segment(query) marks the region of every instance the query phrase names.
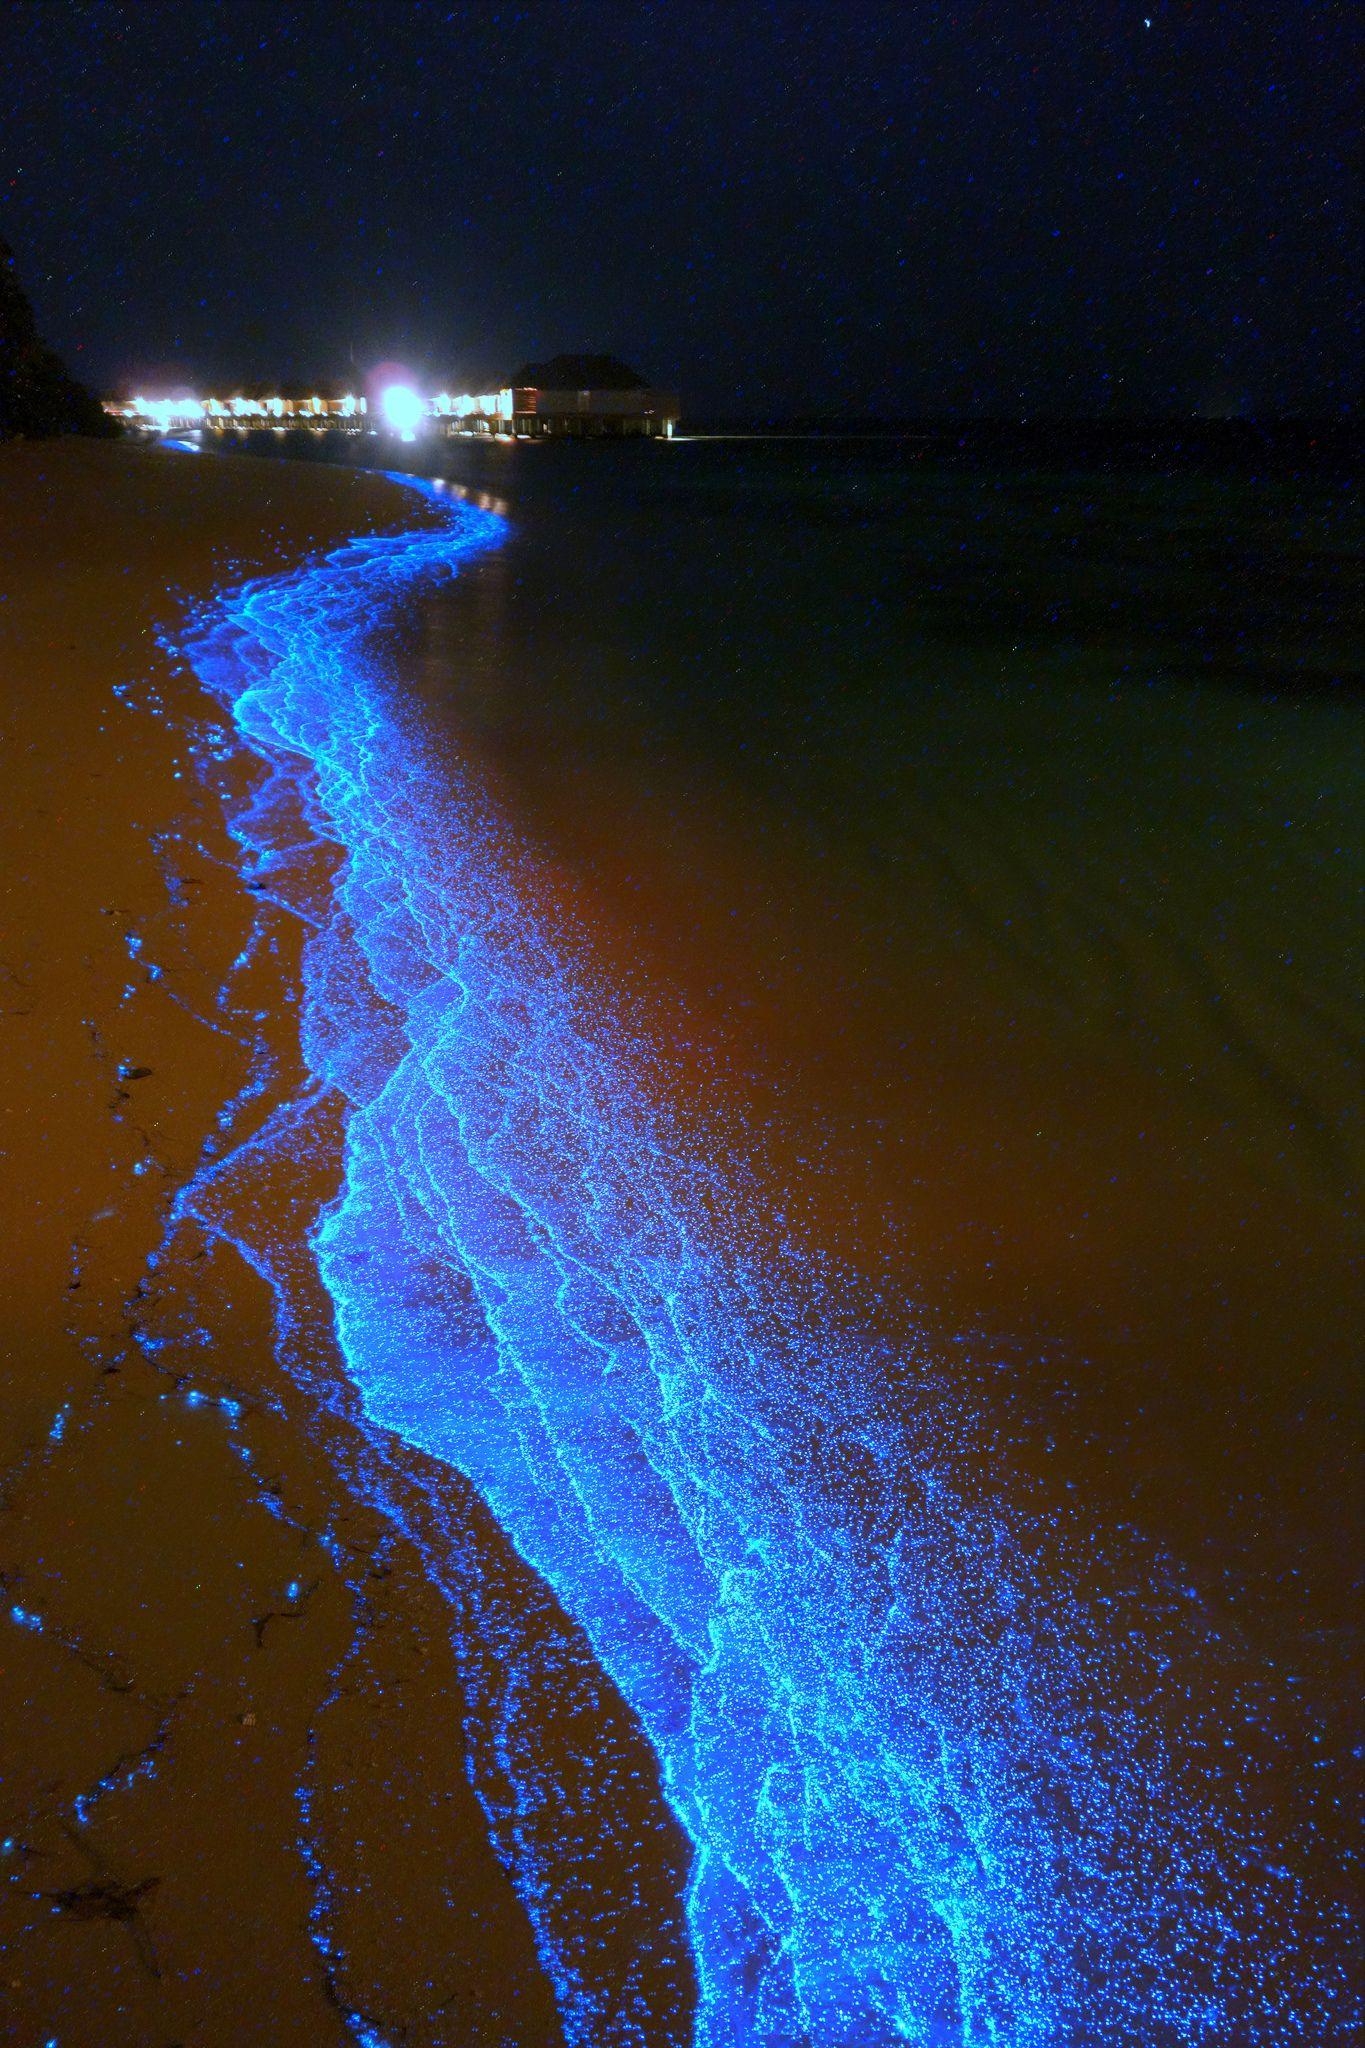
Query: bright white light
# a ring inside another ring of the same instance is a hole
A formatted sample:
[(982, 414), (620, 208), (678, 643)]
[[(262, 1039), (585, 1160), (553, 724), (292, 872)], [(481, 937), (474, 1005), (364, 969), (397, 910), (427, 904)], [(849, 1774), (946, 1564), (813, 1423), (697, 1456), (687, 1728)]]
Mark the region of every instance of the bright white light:
[(382, 395), (381, 403), (384, 414), (390, 425), (406, 440), (412, 439), (425, 411), (422, 399), (410, 386), (394, 385), (386, 389)]

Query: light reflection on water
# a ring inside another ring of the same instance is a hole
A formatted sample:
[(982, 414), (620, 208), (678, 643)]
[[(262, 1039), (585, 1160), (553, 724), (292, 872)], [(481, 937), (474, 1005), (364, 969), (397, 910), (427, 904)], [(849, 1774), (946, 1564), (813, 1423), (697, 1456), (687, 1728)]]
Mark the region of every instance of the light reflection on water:
[[(1275, 1705), (1173, 1566), (1135, 1540), (1093, 1529), (1018, 1481), (970, 1370), (925, 1343), (893, 1359), (863, 1335), (839, 1267), (774, 1253), (760, 1194), (736, 1161), (698, 1152), (642, 1078), (649, 1065), (599, 987), (586, 986), (537, 886), (537, 866), (479, 787), (433, 759), (373, 645), (373, 624), (436, 574), (503, 537), (497, 517), (464, 507), (443, 531), (354, 544), (311, 570), (226, 596), (193, 638), (192, 660), (272, 771), (232, 823), (257, 880), (313, 917), (302, 1040), (310, 1069), (349, 1103), (345, 1185), (315, 1235), (346, 1362), (371, 1418), (466, 1473), (588, 1638), (659, 1753), (668, 1796), (697, 1850), (689, 1902), (704, 2042), (939, 2043), (1333, 2039), (1349, 2022), (1345, 1931), (1334, 1904), (1302, 1881), (1303, 1849), (1258, 1817), (1257, 1747), (1275, 1741)], [(548, 1956), (571, 2040), (649, 2039), (637, 2017), (589, 2010), (571, 1958)], [(346, 850), (334, 899), (317, 900), (295, 834), (300, 795), (311, 828)], [(524, 1882), (526, 1909), (552, 1951), (545, 1901)]]

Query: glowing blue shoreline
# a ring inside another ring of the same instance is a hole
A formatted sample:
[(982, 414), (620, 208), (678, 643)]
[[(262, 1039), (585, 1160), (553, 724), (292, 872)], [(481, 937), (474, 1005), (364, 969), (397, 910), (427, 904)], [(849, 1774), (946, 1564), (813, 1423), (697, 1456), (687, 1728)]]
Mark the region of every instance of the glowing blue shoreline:
[[(222, 595), (197, 623), (186, 652), (270, 772), (231, 822), (254, 879), (309, 920), (301, 1042), (310, 1070), (349, 1102), (344, 1185), (314, 1234), (346, 1367), (372, 1420), (464, 1472), (590, 1642), (659, 1754), (667, 1795), (697, 1851), (688, 1909), (699, 1983), (698, 2040), (713, 2048), (817, 2042), (823, 2048), (1225, 2041), (1332, 2040), (1349, 1996), (1345, 1958), (1319, 1929), (1290, 1957), (1265, 1919), (1258, 1844), (1174, 1789), (1158, 1711), (1134, 1704), (1199, 1630), (1178, 1589), (1160, 1609), (1150, 1586), (1084, 1607), (1065, 1591), (1075, 1573), (1039, 1561), (1060, 1540), (990, 1495), (959, 1404), (926, 1368), (917, 1413), (891, 1412), (874, 1362), (795, 1302), (719, 1219), (735, 1213), (729, 1169), (689, 1157), (641, 1091), (629, 1052), (519, 888), (504, 825), (425, 752), (373, 647), (374, 627), (424, 581), (502, 538), (502, 521), (443, 499), (449, 524), (351, 544), (303, 571)], [(335, 883), (317, 881), (317, 842), (345, 851)], [(1119, 1643), (1138, 1612), (1146, 1640)]]

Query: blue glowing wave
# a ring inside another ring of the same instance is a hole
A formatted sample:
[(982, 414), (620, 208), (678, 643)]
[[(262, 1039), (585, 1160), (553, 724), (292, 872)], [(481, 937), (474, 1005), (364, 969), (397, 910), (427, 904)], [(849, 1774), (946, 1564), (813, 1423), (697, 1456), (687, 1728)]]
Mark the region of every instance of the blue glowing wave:
[[(696, 1850), (687, 1908), (698, 1982), (697, 2039), (711, 2047), (1113, 2043), (1334, 2040), (1350, 1993), (1341, 1932), (1268, 1857), (1250, 1820), (1231, 1827), (1223, 1733), (1181, 1723), (1193, 1757), (1172, 1757), (1170, 1671), (1208, 1651), (1189, 1597), (1067, 1551), (1078, 1539), (1000, 1498), (991, 1448), (927, 1361), (879, 1361), (812, 1280), (755, 1257), (736, 1171), (692, 1156), (643, 1087), (631, 1045), (536, 909), (507, 826), (450, 763), (433, 763), (375, 646), (375, 631), (423, 582), (503, 538), (497, 517), (442, 499), (447, 521), (396, 537), (358, 540), (305, 571), (227, 593), (197, 625), (187, 652), (268, 770), (232, 822), (255, 884), (308, 919), (302, 1045), (316, 1082), (348, 1105), (344, 1184), (313, 1234), (346, 1366), (371, 1421), (468, 1475), (525, 1559), (576, 1621), (658, 1752), (666, 1794)], [(565, 2014), (570, 2040), (636, 2039), (627, 2028)]]

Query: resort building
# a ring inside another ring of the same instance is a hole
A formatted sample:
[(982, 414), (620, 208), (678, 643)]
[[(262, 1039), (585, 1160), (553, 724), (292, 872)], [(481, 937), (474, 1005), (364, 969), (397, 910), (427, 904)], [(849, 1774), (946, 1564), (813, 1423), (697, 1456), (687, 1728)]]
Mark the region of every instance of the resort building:
[(671, 436), (680, 414), (677, 394), (652, 387), (627, 366), (611, 356), (560, 355), (544, 363), (523, 365), (508, 385), (495, 392), (427, 395), (398, 382), (370, 397), (339, 386), (240, 386), (209, 396), (144, 397), (107, 402), (105, 409), (130, 430), (154, 436), (195, 430), (208, 435), (299, 431), (388, 434), (410, 441), (422, 433), (526, 438)]
[(544, 363), (524, 365), (512, 378), (511, 415), (513, 432), (519, 436), (671, 436), (681, 412), (677, 394), (651, 387), (626, 365), (609, 356), (559, 355)]
[(130, 429), (156, 433), (199, 429), (224, 430), (260, 428), (286, 430), (293, 427), (363, 429), (367, 423), (367, 398), (331, 385), (312, 389), (288, 386), (240, 386), (219, 396), (185, 396), (149, 398), (137, 394), (127, 401), (107, 401), (104, 409)]

